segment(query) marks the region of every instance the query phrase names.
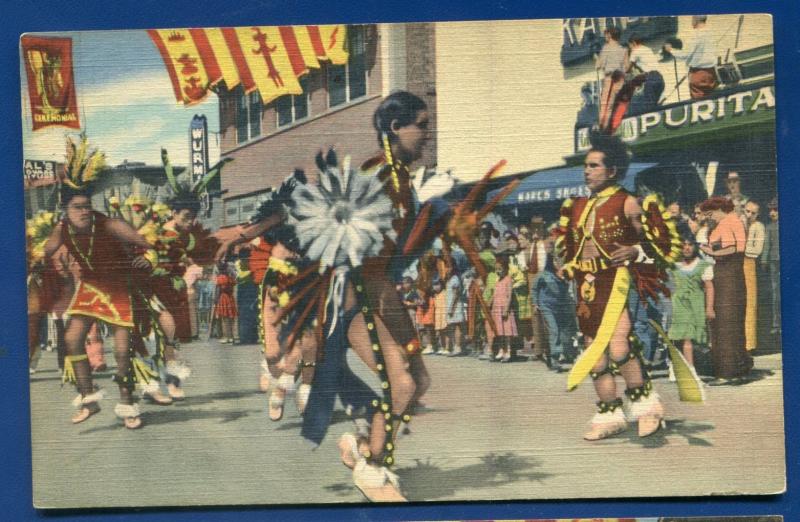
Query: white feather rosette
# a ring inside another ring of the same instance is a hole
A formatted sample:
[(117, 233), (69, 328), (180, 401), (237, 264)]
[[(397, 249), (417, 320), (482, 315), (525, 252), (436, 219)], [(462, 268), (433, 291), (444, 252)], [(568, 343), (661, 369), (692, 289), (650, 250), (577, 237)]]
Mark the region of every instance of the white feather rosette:
[(396, 234), (392, 227), (394, 213), (391, 200), (384, 191), (384, 183), (375, 175), (366, 175), (350, 170), (350, 157), (346, 157), (342, 168), (330, 167), (320, 173), (318, 184), (299, 184), (292, 194), (292, 202), (289, 214), (289, 224), (293, 226), (300, 245), (310, 260), (320, 262), (320, 273), (329, 267), (349, 266), (354, 268), (360, 266), (364, 258), (377, 256), (383, 246), (384, 236), (396, 241)]

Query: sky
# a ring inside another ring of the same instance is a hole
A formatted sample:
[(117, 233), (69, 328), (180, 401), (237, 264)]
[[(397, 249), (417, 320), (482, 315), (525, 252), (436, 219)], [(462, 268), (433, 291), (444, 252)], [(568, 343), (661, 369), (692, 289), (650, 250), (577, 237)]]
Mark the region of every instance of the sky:
[[(211, 93), (202, 104), (186, 107), (176, 101), (166, 68), (156, 47), (144, 30), (47, 33), (36, 33), (37, 36), (68, 37), (73, 39), (73, 67), (81, 125), (92, 144), (105, 152), (108, 164), (114, 166), (126, 161), (160, 165), (160, 149), (164, 146), (169, 152), (171, 161), (178, 166), (189, 163), (189, 147), (188, 128), (194, 114), (204, 114), (208, 118), (209, 138), (209, 159), (212, 164), (218, 160), (219, 150), (216, 133), (219, 129), (218, 97)], [(80, 131), (59, 126), (50, 126), (33, 132), (27, 83), (24, 67), (20, 59), (20, 76), (22, 80), (23, 155), (24, 159), (63, 161), (65, 150), (65, 137)]]

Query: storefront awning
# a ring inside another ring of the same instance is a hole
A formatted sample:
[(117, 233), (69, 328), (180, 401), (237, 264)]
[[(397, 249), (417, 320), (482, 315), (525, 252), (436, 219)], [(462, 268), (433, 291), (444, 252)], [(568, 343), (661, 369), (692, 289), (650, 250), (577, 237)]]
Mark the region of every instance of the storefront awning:
[[(564, 200), (572, 196), (588, 196), (589, 192), (585, 185), (583, 166), (572, 166), (536, 172), (531, 174), (522, 181), (519, 186), (500, 203), (501, 206), (530, 204)], [(655, 163), (631, 163), (622, 184), (629, 191), (635, 191), (635, 177), (641, 172), (658, 164)], [(503, 189), (497, 189), (487, 194), (487, 200), (490, 200)]]

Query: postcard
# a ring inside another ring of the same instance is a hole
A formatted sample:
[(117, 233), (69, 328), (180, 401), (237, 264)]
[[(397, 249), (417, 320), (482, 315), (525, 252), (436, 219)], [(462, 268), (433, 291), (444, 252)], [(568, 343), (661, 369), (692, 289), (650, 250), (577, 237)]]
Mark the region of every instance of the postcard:
[(778, 494), (785, 489), (779, 237), (772, 18), (762, 14), (388, 24), (268, 25), (22, 34), (20, 41), (34, 505), (41, 509), (645, 497)]

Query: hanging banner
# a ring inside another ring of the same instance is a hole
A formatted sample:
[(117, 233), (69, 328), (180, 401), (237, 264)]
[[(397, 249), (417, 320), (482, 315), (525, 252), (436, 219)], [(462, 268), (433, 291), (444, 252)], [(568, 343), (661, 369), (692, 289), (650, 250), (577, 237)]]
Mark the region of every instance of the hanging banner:
[(264, 105), (285, 94), (302, 94), (299, 79), (311, 69), (320, 67), (320, 60), (326, 60), (335, 65), (346, 64), (348, 59), (346, 25), (260, 26), (225, 28), (148, 30), (148, 34), (158, 49), (166, 66), (177, 102), (189, 105), (201, 102), (218, 83), (223, 82), (229, 91), (241, 83), (246, 94), (258, 89)]
[(52, 125), (58, 125), (80, 129), (72, 62), (72, 40), (68, 38), (51, 38), (23, 36), (21, 40), (22, 53), (26, 71), (33, 129), (34, 131)]

